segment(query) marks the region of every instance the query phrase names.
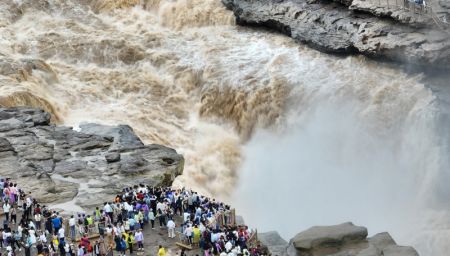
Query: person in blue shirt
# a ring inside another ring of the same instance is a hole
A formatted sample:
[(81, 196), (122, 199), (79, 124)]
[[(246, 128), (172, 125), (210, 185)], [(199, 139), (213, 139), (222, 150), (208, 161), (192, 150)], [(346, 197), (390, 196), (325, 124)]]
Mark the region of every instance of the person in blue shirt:
[(61, 224), (61, 219), (55, 216), (52, 220), (52, 222), (54, 230), (55, 235), (57, 235), (60, 228), (61, 228), (62, 222)]

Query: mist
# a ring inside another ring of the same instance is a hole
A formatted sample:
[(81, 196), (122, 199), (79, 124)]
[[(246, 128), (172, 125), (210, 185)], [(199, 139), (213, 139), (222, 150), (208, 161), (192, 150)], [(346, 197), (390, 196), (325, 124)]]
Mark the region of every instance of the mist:
[(277, 230), (287, 241), (299, 232), (315, 225), (332, 225), (350, 221), (357, 225), (367, 226), (370, 235), (388, 230), (399, 244), (413, 245), (423, 255), (443, 255), (450, 249), (445, 238), (449, 233), (441, 231), (449, 219), (444, 209), (438, 209), (439, 200), (436, 194), (437, 175), (443, 168), (441, 158), (443, 153), (435, 127), (438, 115), (431, 104), (420, 110), (412, 111), (403, 119), (399, 118), (394, 127), (381, 126), (377, 127), (368, 126), (368, 117), (362, 114), (368, 106), (348, 98), (325, 100), (312, 106), (303, 106), (304, 110), (293, 109), (289, 112), (285, 126), (277, 130), (260, 130), (245, 146), (243, 151), (244, 163), (240, 169), (241, 177), (235, 197), (239, 212), (246, 217), (248, 225), (260, 227), (264, 231)]

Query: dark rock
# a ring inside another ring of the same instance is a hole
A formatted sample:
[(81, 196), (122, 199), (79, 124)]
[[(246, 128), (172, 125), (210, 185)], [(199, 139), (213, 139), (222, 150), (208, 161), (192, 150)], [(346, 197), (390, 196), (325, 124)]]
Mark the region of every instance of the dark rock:
[(120, 153), (116, 152), (111, 152), (107, 154), (106, 153), (105, 158), (108, 163), (112, 163), (115, 162), (120, 161)]
[(7, 139), (3, 138), (0, 137), (0, 152), (12, 151), (14, 150), (13, 148)]
[(238, 24), (268, 27), (276, 30), (324, 52), (344, 54), (360, 53), (372, 57), (426, 67), (431, 66), (443, 69), (450, 69), (450, 33), (446, 33), (437, 28), (428, 25), (434, 25), (428, 21), (411, 24), (403, 24), (393, 19), (380, 18), (369, 12), (356, 12), (359, 7), (355, 5), (356, 1), (340, 1), (336, 2), (328, 1), (289, 0), (282, 1), (262, 0), (258, 1), (248, 0), (222, 0), (226, 7), (233, 10)]
[(136, 135), (131, 127), (127, 125), (109, 126), (90, 123), (80, 125), (81, 132), (88, 134), (92, 134), (99, 135), (105, 137), (109, 137), (113, 138), (113, 144), (111, 148), (113, 150), (121, 149), (121, 150), (125, 149), (129, 149), (138, 148), (144, 146), (142, 142)]

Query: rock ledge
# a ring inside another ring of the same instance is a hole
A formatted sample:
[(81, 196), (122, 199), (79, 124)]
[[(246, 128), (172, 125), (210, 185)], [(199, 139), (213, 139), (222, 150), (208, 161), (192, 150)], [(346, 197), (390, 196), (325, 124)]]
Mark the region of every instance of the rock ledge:
[[(274, 29), (310, 46), (319, 50), (330, 53), (345, 54), (361, 53), (367, 56), (384, 60), (407, 63), (414, 66), (427, 67), (431, 66), (435, 68), (450, 70), (450, 34), (432, 26), (434, 24), (426, 21), (410, 22), (403, 14), (397, 14), (390, 11), (389, 15), (375, 12), (372, 7), (362, 4), (362, 0), (321, 1), (317, 0), (222, 0), (225, 6), (234, 12), (238, 24), (243, 25), (260, 26)], [(383, 13), (387, 11), (381, 8)]]
[(75, 203), (80, 206), (87, 207), (97, 205), (105, 200), (110, 200), (112, 194), (119, 192), (124, 187), (142, 183), (152, 186), (169, 186), (176, 176), (182, 173), (184, 165), (184, 158), (173, 149), (157, 144), (146, 145), (136, 136), (131, 127), (125, 125), (113, 126), (107, 126), (95, 124), (87, 124), (81, 125), (81, 132), (75, 131), (71, 127), (57, 126), (50, 123), (51, 114), (39, 109), (26, 107), (17, 107), (13, 108), (0, 108), (0, 172), (1, 177), (11, 177), (38, 198), (40, 202), (49, 203), (63, 202), (75, 198)]

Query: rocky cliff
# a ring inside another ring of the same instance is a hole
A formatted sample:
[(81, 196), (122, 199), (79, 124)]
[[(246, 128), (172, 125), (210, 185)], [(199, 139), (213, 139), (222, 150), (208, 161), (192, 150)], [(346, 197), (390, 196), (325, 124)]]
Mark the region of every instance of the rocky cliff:
[(12, 178), (28, 191), (32, 191), (35, 196), (42, 202), (49, 202), (53, 203), (71, 200), (78, 205), (86, 207), (97, 205), (106, 199), (110, 200), (112, 195), (120, 191), (123, 187), (143, 183), (156, 186), (170, 185), (174, 178), (183, 172), (184, 158), (179, 154), (174, 150), (160, 145), (144, 145), (140, 139), (135, 135), (131, 127), (125, 125), (113, 126), (107, 126), (95, 124), (82, 124), (79, 132), (69, 127), (57, 126), (50, 123), (51, 115), (43, 110), (25, 107), (16, 108), (0, 108), (0, 176)]
[[(234, 12), (238, 24), (243, 25), (261, 26), (274, 29), (324, 52), (333, 53), (360, 53), (371, 57), (426, 67), (431, 66), (444, 69), (450, 69), (450, 34), (437, 27), (430, 17), (425, 15), (420, 16), (416, 13), (395, 7), (387, 7), (383, 4), (388, 0), (379, 1), (371, 0), (338, 0), (334, 1), (312, 0), (222, 0), (226, 7)], [(440, 6), (443, 13), (441, 17), (445, 19), (447, 11)]]

